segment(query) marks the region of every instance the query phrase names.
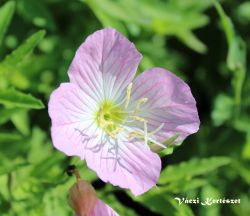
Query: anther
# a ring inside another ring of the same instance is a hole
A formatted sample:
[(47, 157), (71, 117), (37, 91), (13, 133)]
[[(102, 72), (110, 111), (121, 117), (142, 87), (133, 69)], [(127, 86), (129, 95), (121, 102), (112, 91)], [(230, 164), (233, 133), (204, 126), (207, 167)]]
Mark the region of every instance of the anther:
[(134, 83), (130, 83), (127, 88), (126, 98), (125, 107), (126, 109), (128, 107), (130, 100), (131, 92), (133, 84)]
[(147, 122), (144, 118), (137, 116), (131, 115), (133, 116), (129, 116), (131, 119), (142, 122), (145, 123), (143, 122)]
[(138, 113), (140, 109), (140, 107), (142, 104), (147, 102), (148, 100), (148, 98), (142, 98), (138, 100), (136, 104), (135, 113)]
[(120, 127), (121, 128), (116, 128), (116, 129), (109, 133), (109, 137), (110, 136), (114, 139), (116, 139), (117, 135), (122, 132), (124, 131), (124, 129)]
[(131, 132), (128, 134), (128, 138), (129, 140), (134, 137), (139, 139), (143, 139), (143, 134), (141, 132), (137, 131), (132, 131), (134, 132)]

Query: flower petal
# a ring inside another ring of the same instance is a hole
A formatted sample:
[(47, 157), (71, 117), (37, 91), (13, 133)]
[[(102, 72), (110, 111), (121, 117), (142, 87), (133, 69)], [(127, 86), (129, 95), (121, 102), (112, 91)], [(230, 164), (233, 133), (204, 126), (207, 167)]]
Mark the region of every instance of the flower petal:
[[(200, 123), (196, 106), (196, 102), (191, 93), (189, 86), (182, 80), (172, 73), (161, 68), (154, 68), (144, 72), (135, 79), (131, 97), (131, 105), (133, 106), (140, 98), (144, 97), (149, 98), (147, 102), (141, 106), (140, 112), (138, 115), (142, 117), (148, 121), (148, 128), (149, 132), (154, 130), (164, 124), (160, 131), (154, 136), (159, 141), (163, 141), (179, 133), (179, 137), (176, 139), (176, 143), (182, 141), (189, 135), (197, 132)], [(143, 124), (141, 128), (143, 131)]]
[(88, 37), (85, 41), (79, 48), (76, 53), (72, 63), (69, 69), (70, 82), (76, 83), (79, 87), (83, 89), (96, 100), (100, 100), (104, 98), (114, 98), (119, 97), (121, 91), (126, 88), (128, 84), (132, 81), (141, 58), (141, 55), (130, 41), (114, 29), (110, 28), (108, 28), (97, 31)]
[(51, 132), (53, 144), (58, 150), (63, 151), (67, 155), (77, 155), (83, 158), (83, 152), (85, 144), (83, 140), (83, 133), (85, 133), (92, 137), (94, 128), (93, 123), (93, 110), (97, 109), (94, 101), (84, 92), (74, 84), (70, 83), (64, 83), (51, 94), (49, 103), (48, 108), (50, 117), (52, 121), (52, 125)]
[(100, 200), (98, 200), (96, 204), (93, 212), (88, 215), (90, 216), (119, 216), (112, 208)]
[(107, 141), (99, 152), (94, 152), (92, 151), (86, 152), (85, 157), (88, 167), (92, 169), (97, 172), (98, 176), (105, 182), (109, 182), (114, 185), (123, 188), (127, 188), (131, 190), (134, 195), (139, 195), (147, 191), (152, 187), (155, 186), (160, 174), (161, 166), (161, 161), (158, 155), (150, 150), (144, 143), (138, 142), (134, 142), (122, 141), (121, 139), (115, 140), (117, 141), (111, 140)]

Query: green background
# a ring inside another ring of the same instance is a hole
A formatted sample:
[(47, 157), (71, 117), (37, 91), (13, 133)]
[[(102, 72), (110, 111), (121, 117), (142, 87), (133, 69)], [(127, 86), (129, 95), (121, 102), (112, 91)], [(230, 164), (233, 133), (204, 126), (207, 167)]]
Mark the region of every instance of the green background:
[[(83, 178), (92, 182), (100, 197), (120, 214), (126, 216), (145, 215), (189, 216), (193, 215), (210, 216), (223, 215), (250, 216), (250, 198), (249, 193), (250, 173), (250, 82), (247, 67), (247, 53), (250, 47), (250, 2), (237, 0), (214, 1), (210, 0), (45, 0), (28, 0), (6, 1), (0, 0), (0, 216), (57, 216), (74, 215), (67, 203), (68, 192), (75, 179), (67, 176), (64, 171), (69, 164), (75, 164), (80, 170)], [(162, 153), (163, 168), (158, 184), (158, 189), (154, 188), (140, 197), (135, 197), (129, 192), (101, 182), (93, 172), (87, 169), (85, 163), (74, 157), (70, 158), (52, 148), (50, 134), (50, 120), (48, 116), (47, 105), (50, 93), (62, 82), (68, 82), (67, 70), (77, 48), (88, 35), (105, 26), (112, 26), (129, 38), (143, 55), (138, 73), (152, 67), (163, 67), (181, 77), (189, 84), (196, 99), (201, 121), (200, 131), (186, 139), (180, 147)], [(226, 204), (207, 206), (191, 204), (178, 205), (174, 197), (200, 198), (201, 201), (207, 197), (242, 199), (240, 204)]]

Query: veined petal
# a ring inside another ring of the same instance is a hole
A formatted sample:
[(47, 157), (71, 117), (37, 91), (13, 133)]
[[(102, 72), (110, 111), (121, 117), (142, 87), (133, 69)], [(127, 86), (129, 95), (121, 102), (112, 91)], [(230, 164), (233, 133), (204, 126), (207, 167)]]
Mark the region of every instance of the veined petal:
[(90, 216), (119, 216), (112, 208), (100, 200), (98, 200), (96, 204), (93, 212), (88, 215)]
[(150, 150), (143, 142), (122, 140), (119, 139), (115, 141), (113, 140), (108, 140), (99, 152), (91, 152), (93, 151), (86, 152), (85, 157), (88, 167), (94, 170), (103, 181), (108, 182), (118, 187), (130, 189), (133, 194), (137, 196), (145, 192), (154, 186), (155, 186), (160, 174), (161, 166), (161, 161), (158, 155)]
[[(161, 68), (154, 68), (144, 72), (135, 79), (134, 84), (134, 88), (132, 89), (131, 100), (131, 106), (135, 105), (138, 100), (143, 97), (148, 98), (147, 102), (141, 106), (140, 112), (138, 115), (142, 117), (148, 121), (148, 132), (152, 131), (164, 124), (160, 131), (153, 136), (155, 138), (159, 141), (163, 141), (174, 135), (179, 134), (179, 136), (176, 140), (176, 142), (180, 142), (189, 135), (197, 132), (200, 123), (196, 106), (196, 102), (192, 95), (190, 88), (185, 82), (172, 73)], [(137, 124), (136, 127), (140, 127), (143, 131), (143, 125)]]
[(119, 97), (120, 94), (133, 79), (139, 63), (141, 55), (130, 41), (114, 29), (110, 28), (107, 28), (102, 30), (97, 31), (88, 37), (85, 41), (79, 48), (76, 53), (68, 72), (70, 78), (70, 82), (76, 83), (81, 88), (96, 100), (100, 100), (104, 98), (109, 99)]
[(59, 150), (63, 152), (68, 155), (77, 155), (83, 158), (84, 152), (84, 148), (89, 139), (94, 133), (93, 112), (97, 109), (95, 101), (88, 97), (85, 92), (74, 84), (70, 83), (64, 83), (51, 94), (49, 103), (48, 108), (50, 117), (52, 121), (51, 136), (52, 134), (53, 145)]

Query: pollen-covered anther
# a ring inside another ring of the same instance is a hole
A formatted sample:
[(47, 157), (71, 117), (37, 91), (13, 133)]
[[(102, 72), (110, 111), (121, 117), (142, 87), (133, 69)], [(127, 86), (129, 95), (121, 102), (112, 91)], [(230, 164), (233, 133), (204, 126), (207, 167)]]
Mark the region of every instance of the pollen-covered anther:
[(147, 102), (148, 100), (148, 98), (144, 98), (146, 97), (139, 99), (136, 104), (135, 113), (138, 113), (140, 109), (140, 107), (142, 104)]
[(111, 132), (109, 133), (108, 133), (110, 137), (113, 137), (111, 138), (116, 139), (118, 134), (119, 134), (124, 131), (124, 129), (119, 127), (120, 128), (117, 128)]
[(148, 121), (143, 118), (138, 116), (132, 115), (130, 116), (129, 117), (133, 120), (137, 120), (135, 121), (143, 122), (143, 123)]
[(131, 94), (133, 83), (130, 83), (127, 88), (126, 96), (125, 107), (126, 109), (128, 107), (130, 100)]
[(144, 136), (141, 132), (137, 131), (132, 131), (134, 132), (130, 132), (128, 135), (128, 139), (131, 140), (133, 138), (143, 139), (144, 137)]

